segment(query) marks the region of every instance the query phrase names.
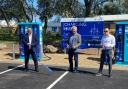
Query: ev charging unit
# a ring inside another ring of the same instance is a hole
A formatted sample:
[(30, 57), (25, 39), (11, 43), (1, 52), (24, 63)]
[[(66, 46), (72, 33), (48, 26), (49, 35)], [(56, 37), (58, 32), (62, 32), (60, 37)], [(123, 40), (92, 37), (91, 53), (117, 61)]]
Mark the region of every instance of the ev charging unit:
[(32, 28), (33, 33), (37, 35), (38, 41), (38, 45), (36, 51), (36, 56), (38, 60), (41, 60), (43, 57), (43, 46), (42, 48), (43, 44), (42, 40), (43, 42), (42, 31), (43, 33), (42, 28), (43, 24), (38, 22), (20, 22), (18, 23), (19, 31), (19, 59), (22, 59), (20, 60), (24, 59), (24, 49), (25, 51), (23, 41), (24, 37), (27, 32), (27, 28), (30, 28), (28, 27)]
[(115, 36), (116, 40), (115, 53), (115, 58), (116, 64), (121, 64), (126, 65), (124, 64), (128, 65), (128, 22), (116, 22), (116, 27)]
[(62, 40), (61, 44), (62, 48), (64, 48), (65, 50), (67, 43), (68, 39), (71, 32), (71, 27), (73, 26), (77, 26), (77, 31), (80, 35), (81, 33), (82, 42), (79, 48), (81, 49), (88, 48), (100, 48), (101, 39), (103, 35), (104, 22), (101, 17), (97, 17), (95, 18), (62, 18), (61, 21), (61, 34)]

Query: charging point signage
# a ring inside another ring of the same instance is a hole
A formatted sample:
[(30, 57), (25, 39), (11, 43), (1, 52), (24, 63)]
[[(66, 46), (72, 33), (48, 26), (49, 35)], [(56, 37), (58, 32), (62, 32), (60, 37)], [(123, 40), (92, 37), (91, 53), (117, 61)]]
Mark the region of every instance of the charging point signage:
[(115, 60), (117, 64), (128, 64), (128, 22), (116, 22), (116, 33), (115, 34), (116, 40), (115, 55)]
[(82, 42), (80, 46), (80, 48), (98, 48), (100, 47), (100, 43), (103, 33), (103, 21), (102, 21), (98, 19), (99, 20), (91, 19), (93, 18), (86, 20), (88, 19), (74, 18), (70, 18), (72, 19), (68, 18), (69, 19), (64, 18), (61, 20), (61, 30), (62, 44), (62, 48), (65, 48), (67, 44), (67, 41), (71, 32), (71, 27), (73, 26), (77, 26), (77, 30), (80, 35), (81, 33)]
[(115, 56), (116, 62), (123, 62), (124, 56), (124, 26), (122, 25), (117, 25), (116, 28), (115, 35), (116, 41), (115, 52)]
[(128, 25), (125, 25), (125, 29), (124, 38), (125, 36), (124, 40), (125, 38), (124, 43), (124, 54), (125, 52), (124, 56), (124, 60), (125, 58), (124, 62), (128, 62)]

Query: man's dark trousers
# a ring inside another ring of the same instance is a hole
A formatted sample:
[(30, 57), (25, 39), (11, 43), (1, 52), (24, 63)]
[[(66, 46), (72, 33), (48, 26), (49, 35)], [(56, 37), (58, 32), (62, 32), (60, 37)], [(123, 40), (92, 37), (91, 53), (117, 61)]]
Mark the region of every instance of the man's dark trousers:
[(109, 66), (109, 74), (111, 77), (112, 67), (112, 49), (103, 49), (101, 54), (101, 58), (100, 65), (99, 72), (102, 73), (104, 62), (107, 62)]
[(38, 72), (38, 61), (37, 61), (35, 52), (31, 49), (27, 50), (25, 52), (25, 69), (28, 70), (28, 65), (29, 59), (30, 53), (34, 62), (36, 72), (37, 70)]
[(73, 71), (73, 57), (74, 55), (75, 66), (75, 70), (79, 69), (78, 68), (78, 53), (74, 51), (76, 51), (76, 49), (72, 49), (72, 48), (68, 50), (69, 63), (70, 64), (69, 67), (70, 71)]

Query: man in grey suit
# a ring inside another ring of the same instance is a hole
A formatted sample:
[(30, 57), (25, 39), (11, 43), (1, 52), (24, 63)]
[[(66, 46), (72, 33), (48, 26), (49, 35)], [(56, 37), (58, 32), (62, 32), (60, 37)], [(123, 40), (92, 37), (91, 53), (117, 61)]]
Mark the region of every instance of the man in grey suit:
[[(79, 45), (80, 47), (81, 41), (81, 35), (77, 33), (77, 27), (76, 26), (72, 26), (71, 29), (72, 33), (69, 38), (67, 48), (68, 46), (68, 51), (69, 65), (69, 71), (74, 72), (72, 71), (77, 72), (78, 68), (78, 52), (77, 52)], [(73, 68), (73, 57), (74, 55), (75, 67), (76, 68)]]

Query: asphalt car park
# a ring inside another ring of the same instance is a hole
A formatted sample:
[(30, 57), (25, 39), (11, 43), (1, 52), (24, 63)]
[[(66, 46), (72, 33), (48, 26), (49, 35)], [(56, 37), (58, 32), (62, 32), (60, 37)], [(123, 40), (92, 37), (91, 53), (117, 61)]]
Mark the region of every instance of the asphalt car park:
[[(68, 67), (60, 66), (49, 66), (41, 64), (39, 66), (39, 72), (36, 72), (32, 69), (34, 69), (34, 66), (32, 65), (29, 66), (29, 71), (24, 71), (24, 65), (15, 64), (11, 63), (0, 63), (0, 89), (128, 89), (128, 83), (127, 85), (128, 77), (128, 71), (122, 70), (113, 70), (113, 75), (110, 79), (107, 75), (109, 71), (105, 70), (103, 71), (104, 75), (99, 77), (96, 77), (95, 74), (96, 74), (98, 69), (92, 68), (79, 68), (79, 71), (76, 73), (69, 72), (67, 71)], [(7, 71), (8, 70), (10, 71)]]

